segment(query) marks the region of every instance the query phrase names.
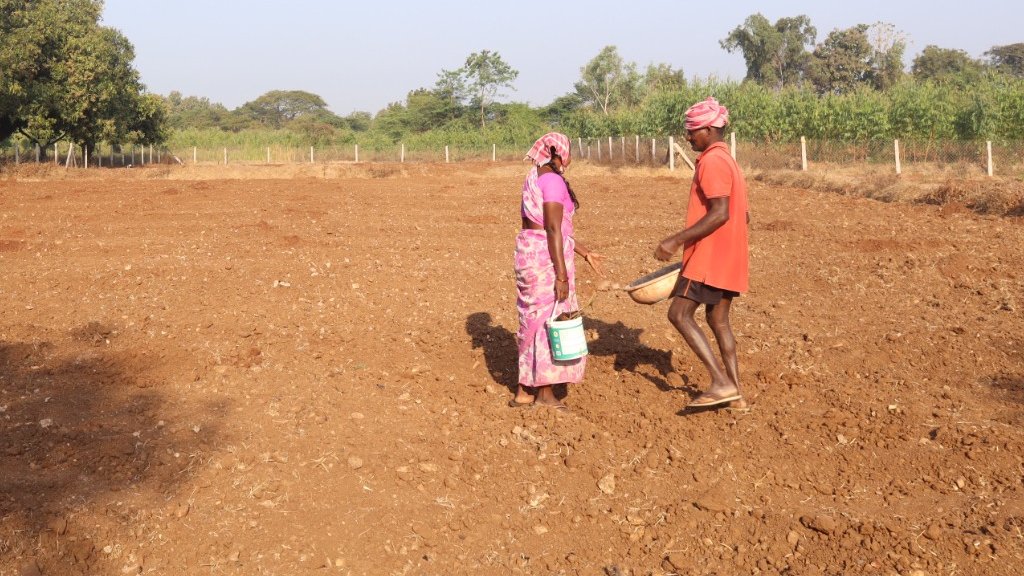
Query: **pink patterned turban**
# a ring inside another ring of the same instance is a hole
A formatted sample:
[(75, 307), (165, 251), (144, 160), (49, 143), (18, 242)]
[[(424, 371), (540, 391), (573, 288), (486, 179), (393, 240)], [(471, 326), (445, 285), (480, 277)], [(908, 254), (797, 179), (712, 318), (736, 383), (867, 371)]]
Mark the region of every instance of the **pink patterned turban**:
[(706, 127), (722, 128), (729, 122), (729, 113), (727, 108), (723, 106), (713, 97), (709, 97), (705, 100), (695, 104), (688, 109), (685, 115), (685, 126), (686, 130), (695, 130)]
[(571, 145), (568, 137), (563, 134), (556, 132), (551, 132), (546, 134), (536, 141), (525, 157), (532, 160), (536, 166), (542, 166), (551, 160), (551, 147), (555, 147), (555, 153), (560, 156), (564, 165), (568, 165), (571, 161), (570, 152)]

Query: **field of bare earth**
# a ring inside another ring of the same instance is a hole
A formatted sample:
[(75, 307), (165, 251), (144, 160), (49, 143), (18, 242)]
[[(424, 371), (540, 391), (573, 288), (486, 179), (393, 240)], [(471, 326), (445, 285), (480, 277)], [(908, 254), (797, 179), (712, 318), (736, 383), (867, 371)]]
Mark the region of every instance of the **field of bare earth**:
[[(805, 186), (798, 175), (750, 174), (752, 289), (732, 307), (749, 412), (683, 410), (707, 382), (702, 367), (666, 319), (667, 303), (642, 307), (620, 290), (598, 290), (600, 280), (588, 268), (578, 271), (590, 351), (586, 380), (567, 391), (568, 412), (506, 406), (516, 382), (516, 312), (512, 256), (525, 163), (475, 163), (60, 170), (23, 168), (0, 176), (0, 575), (185, 574), (472, 574), (661, 575), (676, 574), (1013, 575), (1024, 561), (1024, 220), (989, 213), (957, 195), (975, 184), (952, 182), (945, 195), (917, 202), (860, 193), (854, 177), (838, 192)], [(685, 170), (600, 168), (580, 163), (568, 172), (582, 204), (576, 223), (579, 240), (605, 254), (609, 281), (621, 285), (662, 266), (650, 256), (657, 241), (682, 226), (690, 173)]]

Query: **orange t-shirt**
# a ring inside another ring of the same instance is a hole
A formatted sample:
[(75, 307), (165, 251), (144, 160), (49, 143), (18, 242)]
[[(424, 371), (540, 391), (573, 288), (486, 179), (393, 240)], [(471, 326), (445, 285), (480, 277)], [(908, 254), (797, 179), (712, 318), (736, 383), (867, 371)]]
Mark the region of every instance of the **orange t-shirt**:
[(724, 142), (716, 142), (703, 151), (697, 159), (696, 170), (691, 187), (687, 211), (686, 228), (692, 226), (709, 212), (709, 198), (729, 197), (729, 219), (709, 236), (684, 246), (682, 276), (721, 289), (745, 293), (749, 287), (749, 261), (747, 215), (748, 211), (747, 187), (743, 175)]

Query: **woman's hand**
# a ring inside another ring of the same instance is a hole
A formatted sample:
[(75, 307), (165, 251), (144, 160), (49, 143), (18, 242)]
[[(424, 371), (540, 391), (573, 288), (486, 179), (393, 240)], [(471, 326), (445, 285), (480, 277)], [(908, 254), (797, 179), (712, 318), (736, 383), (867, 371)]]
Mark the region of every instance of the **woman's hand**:
[(604, 258), (604, 256), (595, 252), (589, 251), (584, 257), (585, 260), (598, 275), (599, 277), (604, 278), (605, 276), (601, 263)]
[(561, 302), (565, 301), (568, 297), (569, 293), (569, 283), (568, 279), (560, 279), (556, 278), (555, 283), (555, 296), (557, 301)]

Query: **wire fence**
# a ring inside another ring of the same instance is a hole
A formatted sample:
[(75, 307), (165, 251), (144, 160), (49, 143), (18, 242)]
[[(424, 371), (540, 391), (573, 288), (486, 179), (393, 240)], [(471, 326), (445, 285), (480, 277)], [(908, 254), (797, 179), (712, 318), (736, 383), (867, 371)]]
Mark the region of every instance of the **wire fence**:
[[(155, 164), (178, 165), (240, 165), (324, 164), (369, 162), (378, 163), (440, 163), (521, 161), (524, 154), (522, 147), (493, 144), (487, 147), (451, 146), (411, 149), (400, 143), (390, 148), (374, 147), (361, 149), (359, 145), (318, 147), (252, 146), (209, 148), (192, 147), (164, 148), (149, 146), (123, 146), (101, 145), (91, 150), (66, 142), (60, 142), (46, 150), (22, 148), (16, 144), (0, 147), (0, 165), (40, 163), (90, 168), (121, 168)], [(747, 169), (770, 170), (829, 170), (836, 166), (863, 166), (898, 174), (905, 170), (942, 168), (965, 175), (994, 175), (1024, 178), (1024, 141), (1001, 142), (973, 141), (870, 141), (855, 143), (825, 140), (806, 140), (795, 142), (745, 141), (734, 136), (727, 141), (741, 166)], [(573, 139), (575, 159), (598, 165), (664, 167), (687, 171), (696, 155), (681, 137), (614, 136), (610, 137)]]

